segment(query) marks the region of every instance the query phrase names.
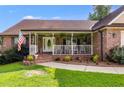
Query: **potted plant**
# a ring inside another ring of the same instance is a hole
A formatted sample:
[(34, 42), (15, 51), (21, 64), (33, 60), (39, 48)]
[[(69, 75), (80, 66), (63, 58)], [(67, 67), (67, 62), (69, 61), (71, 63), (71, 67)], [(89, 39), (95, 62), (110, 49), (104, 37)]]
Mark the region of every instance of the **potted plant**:
[(64, 57), (64, 61), (68, 62), (72, 60), (72, 57), (67, 55), (67, 56)]
[(94, 54), (92, 57), (92, 61), (95, 63), (97, 64), (95, 65), (98, 65), (99, 55), (98, 54)]
[(31, 64), (32, 63), (33, 64), (34, 63), (34, 59), (33, 55), (28, 55), (27, 58), (28, 62), (29, 60)]

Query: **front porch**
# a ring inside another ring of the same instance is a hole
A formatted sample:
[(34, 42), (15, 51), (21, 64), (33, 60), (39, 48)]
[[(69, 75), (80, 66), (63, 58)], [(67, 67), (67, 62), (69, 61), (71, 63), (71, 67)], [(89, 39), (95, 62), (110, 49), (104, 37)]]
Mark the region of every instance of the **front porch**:
[(47, 54), (58, 55), (92, 55), (93, 53), (93, 37), (91, 32), (74, 32), (76, 33), (70, 32), (63, 32), (59, 33), (55, 32), (30, 32), (29, 35), (29, 51), (30, 55), (40, 54), (49, 53)]

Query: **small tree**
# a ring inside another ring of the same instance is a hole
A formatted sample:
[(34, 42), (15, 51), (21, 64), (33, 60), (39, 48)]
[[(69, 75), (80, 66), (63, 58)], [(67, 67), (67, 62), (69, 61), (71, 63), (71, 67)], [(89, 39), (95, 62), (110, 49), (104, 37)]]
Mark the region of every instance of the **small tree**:
[(101, 19), (110, 13), (111, 7), (110, 5), (94, 5), (93, 8), (93, 13), (89, 13), (89, 19), (92, 20), (100, 20)]

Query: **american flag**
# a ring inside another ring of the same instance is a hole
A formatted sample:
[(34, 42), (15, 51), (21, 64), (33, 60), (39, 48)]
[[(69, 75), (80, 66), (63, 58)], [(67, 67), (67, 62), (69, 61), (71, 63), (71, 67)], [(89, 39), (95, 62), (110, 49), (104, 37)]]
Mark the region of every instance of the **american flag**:
[(21, 49), (21, 46), (24, 42), (25, 41), (25, 37), (23, 35), (21, 31), (19, 32), (18, 45), (18, 51), (22, 50)]

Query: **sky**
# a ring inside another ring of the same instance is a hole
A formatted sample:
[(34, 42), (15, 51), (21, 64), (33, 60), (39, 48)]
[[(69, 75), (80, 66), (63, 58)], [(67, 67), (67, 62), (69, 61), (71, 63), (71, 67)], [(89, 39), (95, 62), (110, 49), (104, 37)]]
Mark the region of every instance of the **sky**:
[[(3, 32), (4, 31), (13, 25), (20, 21), (24, 19), (33, 19), (50, 20), (87, 20), (88, 18), (89, 13), (92, 12), (93, 12), (93, 7), (90, 5), (38, 5), (40, 6), (36, 5), (27, 5), (23, 6), (25, 5), (18, 6), (20, 5), (14, 6), (15, 5), (7, 6), (2, 6), (1, 4), (0, 9), (0, 32)], [(116, 9), (121, 6), (114, 6), (116, 5), (112, 6), (112, 10), (111, 11), (115, 10)]]

